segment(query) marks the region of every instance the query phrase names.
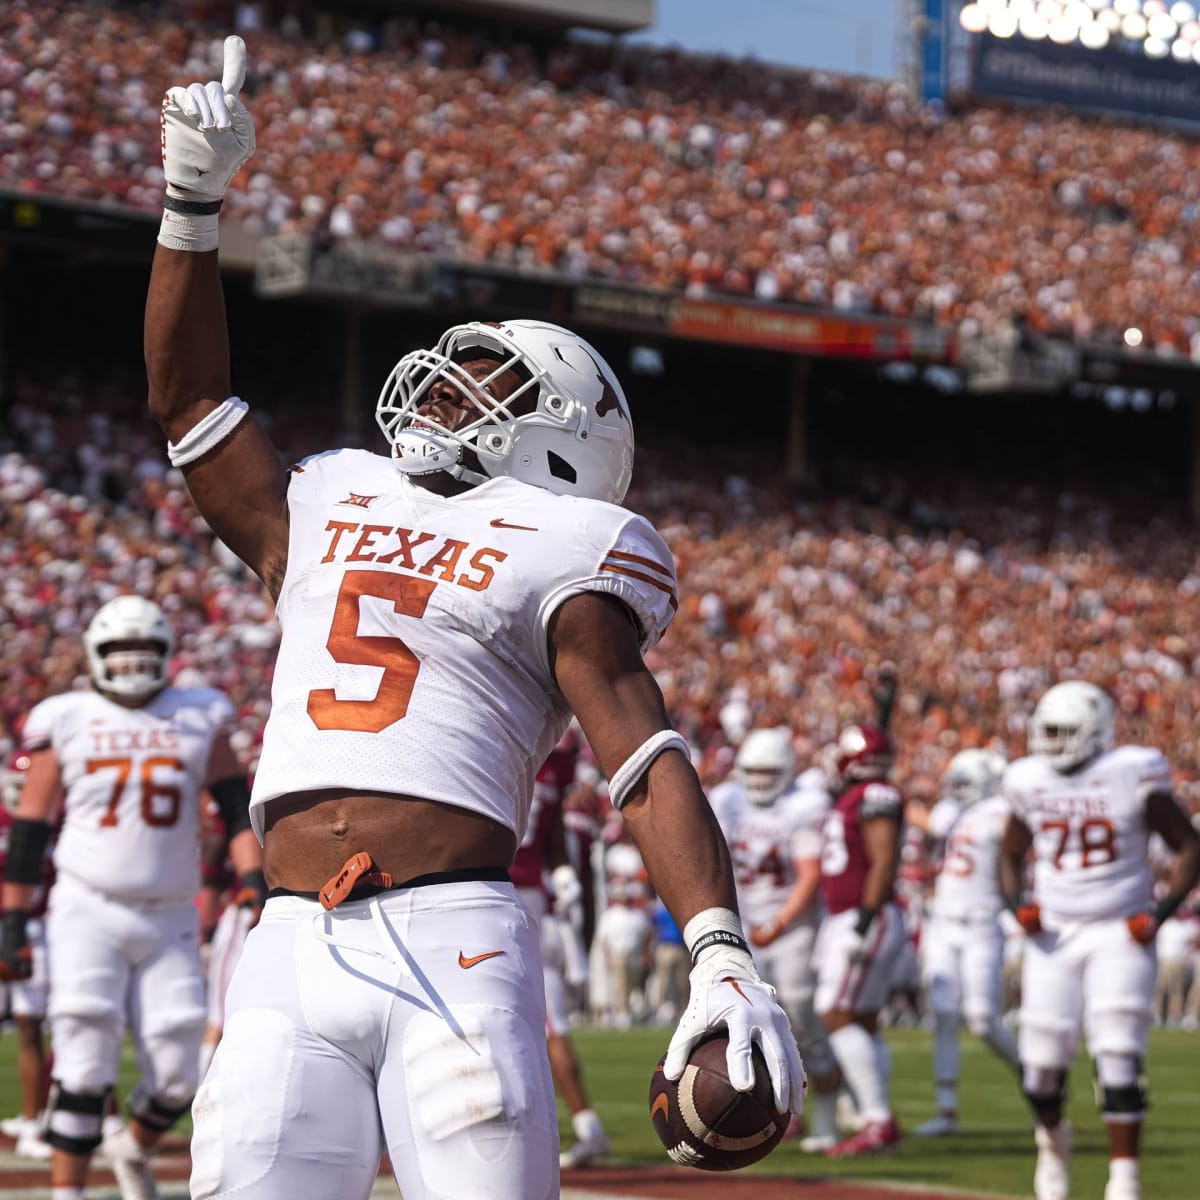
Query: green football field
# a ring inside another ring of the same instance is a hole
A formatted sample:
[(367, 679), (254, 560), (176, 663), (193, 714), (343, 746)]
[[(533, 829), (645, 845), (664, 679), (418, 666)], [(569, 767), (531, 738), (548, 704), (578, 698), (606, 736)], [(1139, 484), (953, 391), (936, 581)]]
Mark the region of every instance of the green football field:
[[(895, 1155), (844, 1162), (800, 1154), (795, 1142), (787, 1141), (750, 1173), (885, 1180), (1029, 1197), (1035, 1156), (1030, 1119), (1014, 1075), (981, 1044), (965, 1035), (960, 1103), (961, 1134), (941, 1139), (906, 1138)], [(1144, 1135), (1142, 1178), (1145, 1200), (1196, 1200), (1200, 1195), (1200, 1033), (1156, 1032), (1148, 1063), (1152, 1105)], [(573, 1035), (584, 1065), (586, 1082), (613, 1141), (616, 1160), (633, 1164), (667, 1160), (648, 1120), (647, 1095), (651, 1071), (669, 1041), (669, 1030), (638, 1029), (622, 1032), (584, 1028)], [(1071, 1197), (1101, 1199), (1107, 1175), (1106, 1136), (1094, 1103), (1090, 1064), (1081, 1058), (1071, 1077), (1069, 1111), (1075, 1133)], [(934, 1114), (930, 1034), (923, 1030), (894, 1030), (886, 1034), (893, 1053), (893, 1099), (902, 1130), (912, 1129)], [(564, 1142), (572, 1137), (568, 1120), (559, 1113)]]
[[(879, 1180), (1022, 1197), (1030, 1196), (1034, 1154), (1029, 1119), (1014, 1078), (984, 1047), (965, 1036), (960, 1109), (963, 1133), (949, 1139), (905, 1139), (894, 1156), (843, 1162), (802, 1155), (794, 1142), (785, 1142), (764, 1162), (736, 1176), (740, 1180), (751, 1174)], [(1143, 1192), (1147, 1200), (1196, 1200), (1200, 1195), (1200, 1034), (1157, 1032), (1153, 1038), (1148, 1066), (1152, 1106), (1144, 1137)], [(647, 1097), (650, 1075), (669, 1038), (669, 1029), (607, 1030), (585, 1027), (573, 1035), (582, 1059), (587, 1084), (614, 1145), (613, 1162), (619, 1165), (667, 1164), (667, 1159), (649, 1124)], [(1100, 1200), (1107, 1175), (1104, 1131), (1093, 1103), (1090, 1066), (1082, 1058), (1072, 1075), (1069, 1111), (1076, 1131), (1071, 1196)], [(894, 1058), (893, 1095), (902, 1129), (911, 1129), (933, 1114), (929, 1032), (902, 1029), (887, 1034)], [(0, 1035), (0, 1116), (19, 1111), (14, 1036)], [(125, 1054), (120, 1089), (126, 1095), (134, 1080), (132, 1055)], [(564, 1143), (573, 1137), (564, 1110), (559, 1113)]]

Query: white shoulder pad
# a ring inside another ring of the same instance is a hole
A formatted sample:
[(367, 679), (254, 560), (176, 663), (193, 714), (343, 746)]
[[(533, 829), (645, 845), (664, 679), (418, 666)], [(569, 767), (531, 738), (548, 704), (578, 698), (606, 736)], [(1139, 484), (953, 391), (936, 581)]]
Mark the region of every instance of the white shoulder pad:
[(1173, 794), (1173, 784), (1171, 768), (1165, 756), (1155, 748), (1129, 745), (1118, 747), (1111, 751), (1109, 757), (1121, 766), (1123, 772), (1130, 781), (1139, 800), (1143, 801), (1154, 793)]
[(903, 800), (900, 791), (890, 784), (881, 782), (868, 782), (865, 787), (861, 798), (860, 811), (863, 819), (868, 820), (879, 817), (895, 817), (901, 814), (903, 807)]
[(960, 806), (956, 801), (946, 798), (937, 801), (930, 810), (928, 818), (928, 835), (935, 839), (941, 840), (947, 837), (962, 811)]
[(28, 714), (22, 729), (21, 738), (21, 745), (24, 750), (31, 753), (51, 748), (62, 718), (68, 711), (73, 693), (64, 693), (44, 699), (34, 706)]
[(603, 544), (598, 546), (599, 556), (592, 573), (563, 583), (548, 596), (541, 607), (540, 620), (543, 630), (547, 629), (551, 616), (570, 596), (586, 592), (599, 592), (616, 596), (629, 607), (637, 619), (641, 633), (641, 646), (643, 654), (661, 639), (678, 609), (677, 588), (674, 560), (665, 542), (646, 519), (614, 506), (605, 506), (616, 517), (623, 518), (619, 525), (614, 523)]

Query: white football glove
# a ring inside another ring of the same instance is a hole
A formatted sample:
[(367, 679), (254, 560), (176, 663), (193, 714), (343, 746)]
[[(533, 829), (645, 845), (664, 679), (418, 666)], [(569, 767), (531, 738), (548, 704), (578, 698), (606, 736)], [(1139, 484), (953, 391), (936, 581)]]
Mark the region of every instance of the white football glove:
[(843, 946), (847, 962), (851, 965), (857, 965), (862, 961), (865, 955), (868, 937), (867, 933), (860, 933), (857, 929), (849, 928), (843, 932)]
[(788, 1017), (775, 1000), (776, 990), (760, 979), (749, 953), (736, 947), (724, 946), (706, 950), (690, 974), (690, 999), (668, 1047), (663, 1069), (668, 1081), (681, 1078), (693, 1047), (709, 1034), (726, 1028), (729, 1039), (727, 1066), (729, 1081), (739, 1091), (750, 1091), (754, 1084), (753, 1043), (758, 1042), (767, 1063), (777, 1111), (802, 1114), (806, 1082), (806, 1075)]
[(237, 95), (245, 81), (246, 49), (241, 37), (232, 36), (225, 38), (222, 80), (170, 88), (163, 98), (161, 120), (162, 159), (168, 194), (176, 199), (204, 203), (221, 201), (234, 176), (254, 153), (256, 144), (253, 120)]

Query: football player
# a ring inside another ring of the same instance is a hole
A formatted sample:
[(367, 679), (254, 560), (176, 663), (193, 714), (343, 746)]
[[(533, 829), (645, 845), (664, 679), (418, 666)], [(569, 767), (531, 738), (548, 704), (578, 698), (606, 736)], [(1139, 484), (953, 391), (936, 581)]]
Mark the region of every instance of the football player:
[[(52, 845), (48, 845), (44, 857), (41, 883), (34, 893), (29, 912), (28, 931), (31, 973), (29, 977), (0, 984), (1, 1010), (13, 1023), (18, 1041), (17, 1067), (22, 1099), (22, 1114), (0, 1122), (0, 1130), (16, 1139), (15, 1151), (18, 1156), (41, 1160), (49, 1159), (53, 1151), (43, 1136), (42, 1110), (48, 1085), (43, 1026), (47, 1010), (48, 987), (44, 927), (44, 918), (50, 885), (53, 880)], [(12, 755), (0, 775), (3, 802), (0, 806), (0, 867), (6, 854), (11, 828), (30, 759), (22, 749)]]
[(800, 1142), (805, 1152), (824, 1151), (836, 1143), (835, 1105), (841, 1080), (824, 1027), (812, 1008), (815, 984), (813, 953), (821, 914), (820, 883), (821, 826), (832, 801), (822, 781), (816, 785), (810, 772), (799, 778), (789, 727), (750, 729), (735, 754), (733, 777), (712, 790), (711, 804), (728, 842), (732, 856), (740, 911), (749, 926), (755, 961), (763, 978), (774, 986), (797, 1034), (812, 1088), (808, 1101), (807, 1134)]
[(228, 339), (217, 253), (222, 194), (254, 151), (253, 119), (240, 101), (246, 46), (227, 38), (222, 79), (169, 90), (161, 115), (166, 205), (147, 298), (145, 336), (150, 402), (198, 508), (221, 539), (257, 573), (276, 602), (282, 634), (251, 810), (274, 892), (234, 971), (223, 1039), (194, 1104), (192, 1195), (288, 1200), (300, 1195), (368, 1196), (385, 1142), (406, 1200), (449, 1194), (529, 1200), (559, 1191), (558, 1129), (544, 1035), (545, 1007), (538, 927), (517, 896), (507, 872), (526, 829), (535, 773), (575, 712), (660, 893), (682, 929), (693, 959), (691, 999), (668, 1048), (666, 1076), (680, 1079), (692, 1047), (712, 1029), (730, 1029), (729, 1075), (740, 1090), (753, 1086), (752, 1039), (762, 1044), (780, 1110), (802, 1108), (803, 1070), (786, 1016), (756, 972), (738, 915), (727, 847), (642, 654), (660, 639), (678, 604), (672, 555), (649, 523), (620, 506), (632, 473), (632, 420), (619, 382), (598, 351), (572, 332), (540, 321), (464, 322), (398, 360), (376, 404), (389, 454), (350, 449), (315, 455), (289, 471), (244, 402), (231, 396)]
[(167, 674), (175, 636), (157, 604), (128, 594), (102, 605), (85, 630), (84, 641), (93, 689), (53, 695), (31, 709), (21, 737), (30, 761), (11, 828), (4, 880), (0, 971), (13, 980), (29, 975), (29, 923), (52, 830), (62, 812), (47, 925), (53, 1076), (45, 1138), (53, 1148), (51, 1183), (56, 1200), (83, 1200), (87, 1169), (111, 1105), (127, 1018), (138, 1045), (142, 1080), (128, 1101), (130, 1122), (103, 1145), (125, 1200), (138, 1200), (158, 1194), (148, 1158), (155, 1143), (188, 1108), (198, 1083), (198, 1059), (205, 1014), (193, 899), (200, 881), (197, 856), (201, 790), (208, 787), (234, 834), (232, 850), (244, 881), (265, 895), (259, 847), (248, 822), (249, 785), (229, 743), (230, 702), (213, 688), (171, 688)]
[(843, 728), (825, 762), (835, 800), (822, 825), (821, 872), (826, 913), (817, 940), (818, 979), (815, 1005), (827, 1028), (833, 1052), (856, 1102), (863, 1127), (825, 1152), (832, 1157), (855, 1156), (884, 1150), (898, 1142), (900, 1135), (889, 1101), (891, 1055), (878, 1030), (879, 1013), (888, 997), (894, 972), (906, 939), (902, 916), (893, 900), (904, 806), (900, 792), (887, 781), (893, 756), (892, 740), (883, 729), (866, 723)]
[(913, 1131), (918, 1136), (948, 1135), (958, 1131), (959, 1023), (984, 1040), (1009, 1066), (1018, 1067), (1016, 1042), (1000, 1016), (1000, 988), (1005, 936), (999, 918), (1004, 909), (996, 865), (1009, 810), (997, 793), (1006, 760), (990, 750), (970, 747), (953, 756), (942, 778), (942, 796), (927, 814), (913, 813), (918, 824), (930, 838), (944, 844), (931, 907), (921, 937), (922, 978), (934, 1017), (934, 1069), (937, 1115)]
[[(1034, 1177), (1035, 1200), (1067, 1200), (1071, 1131), (1063, 1116), (1066, 1083), (1082, 1031), (1094, 1064), (1097, 1097), (1108, 1133), (1110, 1163), (1104, 1200), (1140, 1200), (1139, 1142), (1147, 1104), (1145, 1065), (1156, 973), (1154, 942), (1157, 929), (1179, 906), (1200, 877), (1200, 837), (1173, 797), (1170, 766), (1158, 750), (1134, 745), (1115, 746), (1113, 703), (1103, 689), (1081, 680), (1053, 685), (1038, 702), (1028, 727), (1028, 755), (1008, 766), (1001, 791), (1010, 808), (999, 866), (1005, 898), (1027, 935), (1022, 974), (1020, 1054), (1024, 1092), (1033, 1110), (1038, 1153)], [(1154, 832), (1175, 852), (1166, 898), (1154, 904), (1147, 845)], [(1033, 857), (1032, 895), (1022, 894), (1026, 856)]]
[(569, 988), (586, 983), (586, 953), (579, 935), (583, 890), (579, 872), (568, 859), (564, 822), (564, 796), (573, 779), (577, 757), (573, 737), (563, 737), (536, 775), (527, 831), (509, 873), (520, 897), (540, 925), (540, 940), (546, 1007), (546, 1040), (553, 1082), (569, 1113), (576, 1140), (560, 1153), (560, 1167), (582, 1167), (607, 1156), (612, 1149), (599, 1117), (593, 1108), (570, 1034)]

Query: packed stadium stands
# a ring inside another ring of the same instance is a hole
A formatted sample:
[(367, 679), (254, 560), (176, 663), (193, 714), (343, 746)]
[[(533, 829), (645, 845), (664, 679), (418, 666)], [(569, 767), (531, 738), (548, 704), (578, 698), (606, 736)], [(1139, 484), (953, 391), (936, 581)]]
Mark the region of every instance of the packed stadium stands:
[[(348, 24), (320, 40), (293, 22), (250, 32), (250, 85), (260, 148), (253, 167), (230, 193), (228, 211), (255, 232), (303, 230), (331, 239), (363, 238), (451, 257), (662, 288), (918, 318), (972, 333), (1015, 325), (1058, 337), (1119, 343), (1132, 326), (1147, 350), (1189, 358), (1200, 345), (1194, 230), (1200, 199), (1200, 148), (1182, 135), (1059, 111), (973, 107), (959, 113), (912, 105), (901, 86), (630, 47), (567, 43), (539, 47), (396, 17), (374, 28)], [(0, 187), (157, 211), (161, 187), (156, 117), (168, 70), (203, 77), (218, 53), (218, 31), (131, 8), (18, 0), (0, 12)]]

